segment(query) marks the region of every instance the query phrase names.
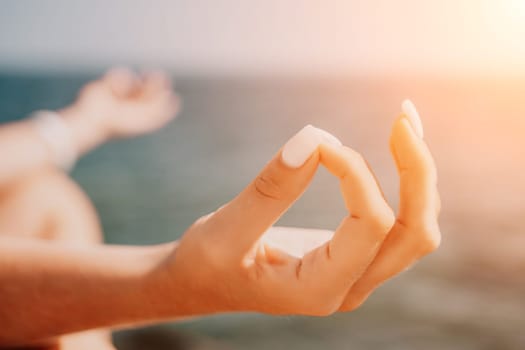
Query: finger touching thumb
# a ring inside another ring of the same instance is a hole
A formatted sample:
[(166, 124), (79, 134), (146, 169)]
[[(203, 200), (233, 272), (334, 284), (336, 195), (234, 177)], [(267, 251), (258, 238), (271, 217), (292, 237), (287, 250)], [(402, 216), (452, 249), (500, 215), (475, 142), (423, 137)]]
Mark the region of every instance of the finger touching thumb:
[(307, 125), (287, 142), (281, 151), (281, 161), (290, 168), (300, 168), (315, 152), (321, 142), (329, 143), (339, 145), (342, 143), (334, 136), (324, 130), (314, 127), (311, 125)]
[(302, 129), (290, 139), (252, 182), (235, 198), (225, 206), (220, 209), (218, 216), (227, 225), (232, 228), (229, 232), (236, 237), (229, 237), (243, 250), (249, 250), (258, 240), (263, 233), (278, 220), (283, 213), (298, 199), (308, 186), (319, 164), (319, 144), (324, 143), (341, 145), (340, 141), (334, 136), (324, 130), (308, 125)]

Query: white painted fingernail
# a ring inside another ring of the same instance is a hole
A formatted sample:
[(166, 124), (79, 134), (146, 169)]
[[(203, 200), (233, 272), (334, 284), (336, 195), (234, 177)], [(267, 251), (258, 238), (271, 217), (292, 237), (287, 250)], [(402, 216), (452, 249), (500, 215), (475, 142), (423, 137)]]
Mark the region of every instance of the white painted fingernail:
[(342, 145), (341, 141), (338, 138), (324, 130), (323, 129), (315, 128), (326, 142), (337, 146), (341, 146)]
[(320, 144), (324, 142), (332, 144), (341, 145), (341, 142), (336, 137), (325, 131), (314, 127), (311, 125), (307, 125), (302, 129), (287, 142), (283, 148), (281, 155), (282, 161), (288, 166), (294, 168), (298, 168), (302, 166), (317, 148)]
[(402, 110), (404, 114), (405, 114), (416, 134), (421, 138), (424, 136), (423, 127), (419, 114), (413, 103), (408, 99), (407, 99), (403, 101), (402, 106)]

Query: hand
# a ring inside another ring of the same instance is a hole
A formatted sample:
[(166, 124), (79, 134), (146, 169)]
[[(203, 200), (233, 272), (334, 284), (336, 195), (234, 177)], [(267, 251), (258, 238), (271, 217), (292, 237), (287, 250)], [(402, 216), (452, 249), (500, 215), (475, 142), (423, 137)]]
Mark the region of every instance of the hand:
[[(289, 141), (253, 182), (233, 200), (216, 211), (196, 221), (186, 232), (164, 266), (164, 281), (169, 281), (165, 290), (168, 296), (183, 296), (180, 302), (171, 304), (177, 315), (185, 316), (230, 311), (254, 311), (277, 314), (327, 315), (337, 311), (349, 311), (358, 307), (380, 283), (405, 269), (418, 259), (437, 248), (440, 238), (437, 217), (439, 209), (439, 198), (436, 186), (436, 172), (432, 158), (423, 140), (412, 127), (406, 116), (402, 115), (395, 123), (391, 139), (391, 148), (401, 176), (401, 200), (399, 213), (396, 220), (367, 164), (359, 154), (349, 148), (327, 141), (326, 133), (318, 129), (306, 128)], [(342, 193), (349, 212), (335, 232), (271, 227), (304, 191), (320, 163), (340, 180)], [(306, 151), (309, 159), (298, 163), (290, 154), (304, 156)], [(298, 138), (312, 150), (298, 149)]]
[(69, 123), (79, 146), (81, 153), (111, 138), (131, 137), (155, 131), (163, 126), (176, 116), (179, 106), (178, 97), (174, 94), (168, 77), (160, 72), (153, 72), (139, 77), (130, 70), (120, 68), (109, 71), (102, 79), (91, 82), (82, 89), (73, 105), (65, 109), (61, 112)]

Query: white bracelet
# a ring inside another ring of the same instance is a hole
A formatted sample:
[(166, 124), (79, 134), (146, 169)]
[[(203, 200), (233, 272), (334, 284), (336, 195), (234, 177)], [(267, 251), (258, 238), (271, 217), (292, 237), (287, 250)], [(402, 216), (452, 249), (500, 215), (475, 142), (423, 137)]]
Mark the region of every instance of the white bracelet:
[(32, 121), (36, 131), (50, 149), (52, 153), (54, 164), (66, 171), (70, 171), (75, 165), (78, 155), (70, 128), (59, 114), (55, 112), (42, 110), (34, 112), (31, 116)]

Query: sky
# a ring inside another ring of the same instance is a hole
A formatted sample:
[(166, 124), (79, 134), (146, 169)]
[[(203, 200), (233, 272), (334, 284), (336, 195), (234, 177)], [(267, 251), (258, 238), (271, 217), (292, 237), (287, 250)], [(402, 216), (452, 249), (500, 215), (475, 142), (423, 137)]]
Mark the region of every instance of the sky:
[(411, 0), (341, 1), (329, 0), (174, 0), (105, 0), (0, 0), (0, 70), (94, 69), (115, 64), (134, 64), (172, 68), (180, 73), (197, 74), (263, 74), (270, 73), (293, 74), (417, 74), (525, 74), (525, 0), (443, 0), (437, 1)]

